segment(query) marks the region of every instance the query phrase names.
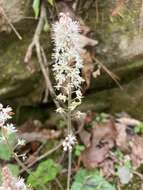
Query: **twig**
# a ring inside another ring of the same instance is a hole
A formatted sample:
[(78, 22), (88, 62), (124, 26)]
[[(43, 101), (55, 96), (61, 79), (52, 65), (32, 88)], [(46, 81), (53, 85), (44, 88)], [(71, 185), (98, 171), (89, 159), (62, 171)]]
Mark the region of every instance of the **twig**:
[(45, 79), (46, 86), (50, 93), (51, 97), (52, 97), (55, 104), (58, 109), (60, 106), (59, 102), (56, 100), (56, 95), (51, 82), (49, 76), (49, 71), (47, 57), (46, 59), (45, 53), (42, 47), (41, 50), (43, 60), (42, 62), (40, 56), (39, 58), (39, 62), (41, 69), (42, 72)]
[(1, 7), (0, 8), (0, 13), (3, 17), (4, 15), (4, 19), (5, 18), (7, 22), (10, 26), (16, 35), (21, 41), (22, 39), (22, 37), (21, 36), (14, 26), (10, 21), (6, 14), (5, 13), (4, 9)]
[(61, 190), (65, 190), (64, 189), (62, 185), (58, 179), (59, 178), (55, 178), (55, 181)]
[(98, 4), (98, 0), (96, 0), (95, 4), (96, 6), (96, 23), (99, 23), (99, 15)]
[(122, 190), (119, 183), (117, 185), (117, 190)]
[[(60, 106), (59, 102), (56, 99), (56, 94), (52, 85), (49, 75), (49, 70), (48, 65), (49, 65), (43, 48), (41, 47), (40, 42), (40, 36), (42, 32), (42, 28), (43, 29), (46, 17), (46, 9), (44, 3), (45, 2), (42, 2), (41, 7), (41, 11), (39, 21), (36, 29), (34, 35), (33, 39), (27, 50), (24, 60), (24, 61), (27, 65), (32, 56), (33, 50), (35, 47), (38, 60), (40, 67), (41, 70), (45, 80), (46, 87), (52, 98), (57, 108), (61, 107)], [(66, 119), (66, 118), (65, 114), (61, 114), (65, 121)]]
[[(40, 156), (27, 166), (27, 168), (30, 168), (31, 167), (38, 162), (42, 160), (57, 150), (62, 146), (62, 143), (59, 143), (59, 144), (47, 152)], [(20, 173), (23, 173), (24, 172), (23, 168)]]
[(111, 77), (120, 88), (120, 89), (124, 90), (123, 89), (118, 80), (119, 80), (119, 77), (109, 70), (101, 61), (96, 58), (93, 59), (98, 63), (96, 64), (98, 64), (102, 67), (105, 72)]
[(6, 132), (2, 127), (2, 130), (3, 136), (8, 147), (15, 160), (16, 160), (18, 164), (23, 170), (24, 171), (25, 171), (30, 175), (32, 175), (32, 177), (39, 181), (40, 181), (40, 184), (43, 189), (46, 190), (46, 188), (36, 176), (30, 173), (32, 172), (28, 169), (29, 168), (22, 163), (24, 162), (20, 162), (22, 161), (18, 158), (18, 155), (14, 152), (13, 148), (10, 144), (6, 134)]
[(133, 171), (133, 174), (138, 175), (136, 176), (140, 177), (141, 180), (143, 180), (143, 175), (140, 173), (136, 171)]
[(140, 16), (139, 20), (139, 24), (140, 32), (142, 31), (143, 27), (143, 0), (142, 0), (141, 5)]
[(33, 50), (34, 48), (38, 49), (39, 48), (40, 50), (40, 41), (39, 41), (41, 33), (43, 28), (46, 15), (46, 12), (44, 3), (42, 1), (41, 8), (40, 17), (38, 23), (38, 24), (35, 31), (32, 41), (27, 50), (24, 60), (25, 63), (28, 64), (32, 56)]
[[(68, 100), (68, 113), (67, 114), (68, 118), (67, 123), (68, 130), (68, 134), (69, 136), (72, 132), (72, 128), (71, 117), (71, 112), (70, 107), (72, 99), (71, 101), (72, 96), (71, 98), (72, 95), (71, 90), (71, 88), (69, 89)], [(72, 150), (69, 149), (68, 152), (68, 169), (67, 184), (67, 190), (70, 190), (70, 186), (71, 176), (71, 171), (72, 167), (71, 169), (72, 165)], [(69, 82), (70, 84), (70, 81)]]

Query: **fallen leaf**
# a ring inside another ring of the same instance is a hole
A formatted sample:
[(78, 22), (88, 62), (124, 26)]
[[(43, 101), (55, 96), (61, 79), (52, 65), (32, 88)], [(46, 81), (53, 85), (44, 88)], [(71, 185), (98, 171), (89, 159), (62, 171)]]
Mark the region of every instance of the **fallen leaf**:
[(45, 129), (43, 130), (38, 132), (22, 133), (18, 133), (18, 137), (21, 139), (23, 139), (27, 142), (36, 141), (42, 142), (47, 140), (52, 139), (58, 138), (61, 134), (61, 131), (58, 131)]
[(132, 150), (131, 153), (131, 157), (133, 165), (135, 169), (139, 168), (140, 166), (143, 162), (143, 137), (136, 135), (132, 138), (132, 140), (130, 144)]
[(86, 87), (83, 89), (88, 89), (90, 86), (92, 75), (94, 68), (93, 61), (90, 53), (89, 52), (85, 52), (82, 56), (82, 57), (84, 64), (82, 71), (82, 74), (86, 84)]
[(129, 149), (129, 144), (128, 137), (126, 131), (127, 126), (121, 123), (116, 123), (117, 135), (116, 141), (116, 145), (120, 148), (120, 150), (124, 151), (128, 151)]
[(133, 118), (130, 118), (129, 116), (127, 117), (122, 117), (117, 119), (118, 122), (128, 126), (135, 126), (141, 124), (141, 122), (140, 121)]
[[(103, 141), (110, 144), (110, 145), (114, 144), (115, 139), (116, 141), (117, 133), (114, 120), (112, 119), (114, 118), (110, 118), (107, 122), (99, 124), (94, 125), (92, 129), (92, 134), (93, 136), (92, 141), (94, 142), (91, 142), (95, 145), (101, 144), (100, 143), (100, 141)], [(111, 149), (113, 147), (112, 145)]]
[(85, 168), (90, 169), (94, 169), (100, 165), (98, 164), (101, 164), (105, 159), (108, 153), (109, 149), (109, 147), (107, 145), (101, 148), (97, 147), (94, 147), (92, 144), (90, 147), (85, 149), (81, 155), (81, 161), (82, 161)]
[(79, 134), (80, 139), (83, 144), (87, 147), (89, 147), (91, 144), (91, 134), (84, 129), (82, 129)]
[(28, 165), (34, 162), (37, 158), (36, 156), (32, 155), (30, 155), (26, 161), (25, 164)]
[(105, 159), (103, 163), (100, 164), (100, 166), (103, 176), (104, 176), (109, 179), (111, 177), (114, 175), (115, 175), (114, 166), (114, 161), (110, 159)]
[(86, 47), (89, 46), (93, 47), (98, 44), (98, 41), (91, 38), (85, 36), (81, 34), (79, 34), (78, 37), (80, 44), (79, 44), (81, 49)]

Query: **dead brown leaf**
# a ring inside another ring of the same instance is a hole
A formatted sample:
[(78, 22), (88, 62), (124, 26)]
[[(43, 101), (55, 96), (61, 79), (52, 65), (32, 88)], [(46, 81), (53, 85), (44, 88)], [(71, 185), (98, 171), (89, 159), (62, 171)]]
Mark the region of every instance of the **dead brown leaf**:
[(30, 155), (26, 161), (25, 164), (27, 165), (32, 163), (38, 158), (36, 156), (32, 155)]
[(126, 131), (127, 126), (121, 123), (118, 123), (116, 124), (117, 132), (116, 145), (123, 151), (128, 151), (129, 150), (129, 146), (128, 137)]
[(117, 119), (118, 122), (123, 124), (127, 126), (135, 126), (140, 124), (141, 122), (140, 121), (133, 118), (131, 118), (128, 116), (129, 117), (125, 116), (127, 117), (122, 117)]
[(132, 138), (132, 140), (130, 144), (132, 150), (131, 155), (132, 162), (134, 167), (136, 168), (140, 167), (141, 163), (142, 165), (143, 159), (143, 137), (136, 135)]
[(57, 138), (61, 135), (61, 131), (57, 131), (53, 130), (43, 129), (43, 130), (38, 132), (22, 133), (18, 133), (18, 137), (21, 139), (23, 139), (27, 142), (37, 141), (42, 142), (50, 139), (54, 139)]
[(114, 143), (115, 139), (116, 141), (117, 133), (114, 120), (112, 119), (114, 118), (110, 118), (107, 122), (101, 124), (97, 124), (93, 126), (92, 132), (93, 138), (92, 137), (92, 142), (94, 145), (98, 145), (100, 142), (101, 141), (108, 142), (106, 143), (110, 144), (111, 148), (113, 147)]
[(100, 165), (103, 176), (104, 176), (109, 179), (111, 177), (114, 175), (115, 175), (114, 165), (114, 161), (110, 159), (106, 159), (103, 163), (100, 164), (102, 165)]
[(116, 122), (117, 134), (116, 143), (119, 148), (123, 151), (129, 151), (129, 143), (132, 137), (128, 131), (131, 130), (129, 131), (133, 131), (133, 127), (140, 124), (140, 121), (137, 120), (132, 118), (131, 117), (126, 115), (126, 116), (121, 117), (115, 120), (118, 122)]
[(80, 139), (83, 144), (87, 147), (89, 147), (91, 144), (91, 134), (84, 129), (82, 129), (79, 134)]
[(90, 86), (92, 75), (94, 68), (93, 61), (90, 53), (89, 52), (85, 52), (82, 57), (84, 62), (84, 66), (82, 70), (82, 74), (84, 78), (86, 85), (85, 89), (88, 89)]
[[(81, 161), (82, 161), (84, 166), (89, 169), (93, 169), (99, 166), (105, 160), (108, 155), (110, 149), (113, 148), (116, 136), (116, 130), (115, 126), (114, 121), (113, 119), (109, 119), (106, 123), (98, 124), (94, 125), (91, 131), (91, 136), (89, 136), (88, 142), (90, 145), (89, 147), (85, 149), (81, 156)], [(90, 143), (89, 141), (90, 139)]]
[(85, 150), (82, 154), (81, 159), (85, 168), (90, 169), (94, 169), (100, 165), (98, 164), (101, 164), (105, 159), (108, 153), (109, 149), (109, 147), (107, 145), (101, 148), (93, 146), (92, 144), (90, 147)]

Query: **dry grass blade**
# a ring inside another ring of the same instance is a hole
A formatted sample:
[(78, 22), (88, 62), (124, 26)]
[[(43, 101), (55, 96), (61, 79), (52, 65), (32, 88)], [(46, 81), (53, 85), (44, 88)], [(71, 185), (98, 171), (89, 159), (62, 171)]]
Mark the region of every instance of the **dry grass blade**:
[(120, 78), (106, 67), (101, 61), (96, 58), (93, 59), (97, 62), (96, 63), (100, 65), (103, 69), (115, 82), (120, 88), (120, 89), (124, 90), (123, 89), (119, 82)]
[(11, 23), (4, 10), (1, 6), (0, 8), (0, 15), (2, 15), (10, 26), (11, 28), (19, 39), (20, 40), (22, 40), (22, 37), (21, 36), (12, 23)]

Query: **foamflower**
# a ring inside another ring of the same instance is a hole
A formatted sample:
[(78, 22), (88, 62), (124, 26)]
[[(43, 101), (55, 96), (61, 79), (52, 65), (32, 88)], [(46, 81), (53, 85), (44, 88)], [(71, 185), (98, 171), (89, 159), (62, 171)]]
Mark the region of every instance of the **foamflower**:
[(62, 98), (65, 102), (66, 98), (63, 96), (67, 95), (68, 97), (69, 91), (74, 91), (74, 92), (78, 99), (81, 99), (82, 95), (81, 90), (80, 88), (82, 83), (85, 80), (81, 77), (80, 73), (83, 66), (83, 64), (80, 53), (81, 51), (79, 44), (80, 44), (78, 36), (79, 36), (80, 27), (78, 22), (74, 21), (70, 18), (68, 14), (60, 13), (60, 17), (58, 22), (56, 22), (53, 26), (53, 39), (55, 47), (53, 56), (54, 60), (53, 69), (56, 82), (56, 86), (57, 90), (63, 90), (65, 94), (59, 96), (59, 98)]
[(23, 179), (21, 178), (17, 178), (13, 176), (12, 175), (10, 171), (6, 165), (4, 168), (3, 166), (2, 173), (2, 185), (0, 186), (0, 190), (31, 190), (27, 188), (25, 184)]
[(69, 134), (65, 139), (63, 142), (63, 150), (65, 151), (70, 150), (68, 151), (72, 151), (73, 146), (75, 145), (77, 141), (75, 136), (73, 134)]

